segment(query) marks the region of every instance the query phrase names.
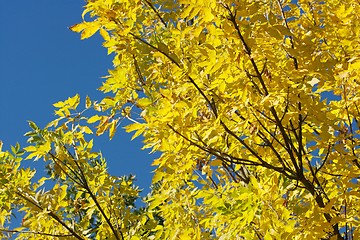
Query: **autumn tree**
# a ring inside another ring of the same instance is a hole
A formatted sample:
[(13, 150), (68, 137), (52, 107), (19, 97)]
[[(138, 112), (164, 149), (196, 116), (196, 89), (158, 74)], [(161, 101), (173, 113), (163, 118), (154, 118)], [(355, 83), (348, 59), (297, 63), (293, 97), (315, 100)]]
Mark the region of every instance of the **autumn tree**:
[[(26, 231), (68, 235), (75, 238), (154, 239), (360, 239), (359, 223), (360, 197), (359, 126), (360, 22), (360, 2), (356, 0), (296, 0), (183, 1), (119, 0), (88, 0), (83, 15), (84, 21), (70, 28), (80, 33), (83, 40), (99, 31), (104, 40), (103, 45), (114, 58), (114, 66), (100, 88), (106, 97), (99, 101), (86, 100), (86, 111), (75, 110), (80, 100), (78, 96), (55, 104), (57, 118), (42, 130), (34, 124), (29, 135), (30, 145), (25, 148), (29, 158), (41, 158), (50, 162), (48, 179), (57, 181), (53, 188), (44, 194), (38, 187), (41, 183), (31, 183), (31, 171), (19, 168), (21, 150), (15, 148), (13, 154), (1, 152), (2, 169), (1, 178), (5, 186), (1, 192), (2, 216), (10, 215), (12, 209), (20, 206), (30, 221), (22, 226)], [(131, 209), (125, 200), (137, 198), (137, 191), (128, 178), (115, 179), (106, 173), (106, 163), (98, 153), (91, 152), (92, 141), (87, 141), (85, 135), (100, 135), (107, 131), (111, 139), (124, 118), (133, 123), (126, 126), (126, 130), (144, 138), (144, 147), (162, 154), (152, 163), (157, 167), (153, 180), (154, 188), (141, 214)], [(75, 201), (85, 206), (76, 207), (68, 204)], [(0, 224), (4, 225), (6, 218), (2, 217)]]

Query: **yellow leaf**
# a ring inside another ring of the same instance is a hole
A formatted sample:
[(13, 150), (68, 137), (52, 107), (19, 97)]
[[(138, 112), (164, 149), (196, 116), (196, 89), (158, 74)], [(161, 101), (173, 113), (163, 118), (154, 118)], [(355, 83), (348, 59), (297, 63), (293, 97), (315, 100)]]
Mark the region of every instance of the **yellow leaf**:
[(66, 102), (69, 106), (72, 109), (76, 109), (76, 108), (80, 102), (80, 98), (78, 94), (74, 95), (76, 96), (67, 99)]
[(86, 22), (81, 22), (83, 23), (76, 24), (70, 27), (69, 29), (75, 32), (80, 32), (85, 29), (88, 25), (88, 23)]
[(158, 45), (159, 50), (164, 53), (167, 54), (169, 54), (169, 48), (163, 43), (159, 42)]
[(82, 129), (82, 131), (88, 134), (93, 134), (92, 130), (87, 126), (83, 126)]
[(54, 107), (60, 108), (64, 106), (65, 105), (64, 102), (60, 101), (58, 102), (53, 104)]
[(87, 123), (91, 124), (92, 123), (96, 122), (102, 119), (103, 118), (97, 115), (95, 115), (91, 117), (87, 120)]
[(139, 123), (135, 123), (131, 124), (125, 127), (126, 131), (126, 132), (130, 132), (141, 129), (143, 126), (143, 124)]
[(269, 232), (270, 231), (267, 231), (264, 237), (264, 240), (272, 240), (273, 239)]
[(154, 198), (152, 202), (151, 200), (149, 207), (149, 210), (151, 210), (155, 208), (161, 204), (162, 204), (164, 200), (163, 199), (155, 198), (155, 200)]
[(28, 152), (33, 152), (37, 150), (38, 149), (34, 146), (27, 146), (29, 147), (25, 147), (24, 150)]
[(360, 61), (354, 61), (356, 62), (352, 62), (350, 66), (350, 68), (354, 70), (359, 69), (360, 69)]
[(115, 121), (112, 121), (110, 126), (109, 133), (109, 138), (112, 139), (116, 131), (117, 120), (113, 120)]
[(89, 97), (87, 95), (86, 97), (85, 108), (89, 108), (91, 105), (91, 101)]
[(100, 28), (100, 32), (99, 30), (101, 36), (105, 39), (103, 40), (109, 41), (110, 40), (110, 36), (108, 32), (109, 31), (104, 30), (106, 29)]
[(152, 101), (148, 98), (141, 98), (137, 100), (137, 101), (139, 107), (144, 107), (148, 106), (152, 104)]
[(273, 27), (270, 27), (266, 29), (266, 31), (270, 36), (275, 38), (279, 40), (283, 40), (284, 36), (281, 35), (277, 29)]
[(100, 28), (100, 24), (97, 22), (93, 22), (89, 23), (87, 27), (81, 32), (81, 38), (82, 40), (90, 37), (96, 33), (99, 29)]
[(132, 137), (131, 140), (135, 139), (137, 137), (142, 134), (145, 130), (145, 128), (142, 128), (137, 131), (135, 133)]
[(207, 22), (209, 22), (213, 20), (214, 18), (214, 14), (213, 16), (212, 12), (210, 8), (205, 8), (204, 11), (204, 15), (203, 19)]
[(223, 161), (219, 159), (214, 159), (216, 160), (211, 161), (210, 165), (213, 166), (222, 166)]
[(291, 36), (293, 35), (290, 31), (289, 29), (282, 25), (276, 25), (272, 26), (272, 27), (277, 30), (284, 36)]
[(58, 200), (61, 201), (66, 197), (67, 193), (67, 185), (62, 185), (59, 190), (60, 190), (60, 194), (58, 194)]

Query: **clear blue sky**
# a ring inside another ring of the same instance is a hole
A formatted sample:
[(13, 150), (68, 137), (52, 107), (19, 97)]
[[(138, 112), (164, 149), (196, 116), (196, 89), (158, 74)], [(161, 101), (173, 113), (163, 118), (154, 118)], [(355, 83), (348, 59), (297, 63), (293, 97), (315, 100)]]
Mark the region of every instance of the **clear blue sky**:
[[(51, 104), (79, 93), (83, 99), (87, 95), (95, 99), (101, 99), (101, 93), (96, 90), (101, 84), (101, 77), (107, 75), (107, 70), (112, 68), (111, 57), (106, 54), (106, 49), (101, 46), (102, 41), (99, 34), (81, 42), (79, 34), (72, 32), (67, 28), (82, 21), (81, 16), (85, 2), (81, 0), (20, 0), (18, 1), (2, 1), (0, 9), (0, 107), (1, 111), (0, 124), (0, 138), (4, 143), (4, 148), (8, 149), (17, 142), (24, 146), (27, 139), (22, 135), (29, 130), (27, 120), (31, 120), (43, 127), (54, 118), (54, 108)], [(140, 138), (130, 142), (131, 135), (120, 129), (112, 141), (106, 136), (94, 139), (95, 143), (94, 150), (100, 149), (107, 160), (110, 173), (117, 176), (132, 174), (137, 175), (137, 185), (144, 189), (144, 193), (148, 193), (151, 180), (151, 163), (155, 155), (149, 155), (147, 151), (140, 150), (142, 144)], [(32, 166), (41, 166), (37, 164)]]

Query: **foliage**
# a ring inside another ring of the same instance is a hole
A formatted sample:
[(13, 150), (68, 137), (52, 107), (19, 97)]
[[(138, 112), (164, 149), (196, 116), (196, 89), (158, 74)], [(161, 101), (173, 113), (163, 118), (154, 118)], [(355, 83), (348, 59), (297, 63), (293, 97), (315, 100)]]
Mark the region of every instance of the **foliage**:
[[(21, 239), (32, 239), (62, 237), (69, 239), (104, 239), (109, 236), (115, 236), (110, 239), (139, 239), (138, 235), (145, 235), (155, 221), (153, 217), (149, 220), (147, 215), (142, 213), (143, 209), (135, 209), (135, 201), (139, 196), (139, 189), (133, 185), (134, 177), (115, 177), (108, 174), (106, 168), (106, 163), (100, 153), (92, 152), (93, 140), (86, 141), (84, 134), (92, 132), (87, 126), (81, 126), (82, 117), (77, 114), (71, 114), (61, 126), (52, 130), (50, 126), (43, 130), (37, 127), (34, 122), (30, 122), (31, 131), (25, 134), (29, 137), (29, 142), (34, 144), (23, 149), (29, 153), (27, 158), (44, 159), (47, 164), (47, 177), (43, 177), (37, 181), (31, 181), (36, 171), (28, 169), (19, 168), (21, 157), (24, 153), (17, 144), (12, 153), (6, 152), (1, 152), (1, 177), (2, 181), (1, 202), (2, 213), (1, 218), (1, 227), (9, 219), (13, 209), (23, 213), (21, 226), (13, 230), (2, 229), (4, 236), (9, 237), (9, 233), (19, 233), (17, 237)], [(79, 96), (69, 98), (70, 107), (75, 109), (78, 102)], [(57, 120), (49, 125), (57, 125)], [(50, 190), (45, 189), (51, 186)]]
[[(31, 184), (32, 170), (18, 168), (22, 151), (17, 146), (12, 153), (2, 152), (1, 179), (5, 186), (1, 192), (2, 226), (16, 206), (26, 213), (25, 222), (20, 230), (69, 235), (79, 239), (112, 236), (116, 239), (325, 239), (360, 239), (359, 220), (360, 199), (359, 184), (360, 166), (359, 159), (359, 109), (360, 39), (360, 1), (278, 0), (198, 1), (102, 0), (88, 0), (83, 15), (84, 21), (70, 28), (80, 33), (83, 40), (99, 31), (104, 40), (104, 45), (114, 57), (114, 66), (100, 89), (106, 95), (99, 103), (86, 98), (86, 109), (96, 110), (96, 114), (75, 111), (80, 99), (76, 96), (55, 104), (58, 118), (42, 130), (32, 123), (32, 132), (28, 133), (30, 145), (23, 150), (29, 153), (28, 158), (43, 159), (49, 163), (49, 177)], [(157, 166), (153, 180), (154, 188), (142, 212), (132, 211), (131, 206), (138, 193), (130, 178), (117, 179), (106, 174), (106, 164), (99, 153), (91, 152), (92, 141), (87, 141), (84, 134), (91, 134), (94, 126), (98, 136), (108, 131), (111, 139), (124, 118), (131, 121), (126, 130), (144, 138), (144, 147), (163, 154), (152, 163)], [(45, 193), (38, 189), (43, 181), (55, 181), (53, 188)]]

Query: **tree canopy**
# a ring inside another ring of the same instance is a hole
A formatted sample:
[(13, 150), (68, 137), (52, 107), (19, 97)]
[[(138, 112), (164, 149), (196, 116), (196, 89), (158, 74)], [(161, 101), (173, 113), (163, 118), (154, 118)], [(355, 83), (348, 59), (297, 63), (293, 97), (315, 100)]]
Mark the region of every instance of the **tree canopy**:
[[(99, 89), (105, 96), (100, 101), (84, 97), (85, 107), (79, 107), (80, 99), (77, 95), (54, 104), (56, 119), (43, 128), (30, 121), (31, 130), (27, 133), (29, 145), (23, 148), (18, 145), (0, 153), (0, 179), (2, 186), (0, 193), (0, 231), (3, 237), (15, 234), (20, 239), (50, 239), (63, 237), (70, 239), (359, 239), (360, 177), (359, 143), (360, 37), (360, 2), (356, 0), (329, 1), (311, 0), (205, 0), (87, 0), (82, 22), (71, 27), (72, 31), (81, 33), (81, 39), (86, 39), (99, 32), (104, 40), (103, 45), (113, 59), (113, 67)], [(156, 167), (152, 183), (152, 191), (144, 200), (144, 207), (135, 208), (135, 200), (139, 198), (139, 189), (134, 185), (132, 176), (115, 177), (108, 174), (105, 160), (100, 153), (92, 151), (94, 137), (107, 133), (112, 139), (121, 125), (135, 137), (143, 136), (144, 148), (162, 154), (152, 162)], [(47, 175), (39, 180), (32, 180), (36, 170), (22, 167), (23, 158), (35, 160), (42, 159), (47, 163)], [(12, 215), (20, 211), (25, 215), (20, 226), (11, 229)]]

